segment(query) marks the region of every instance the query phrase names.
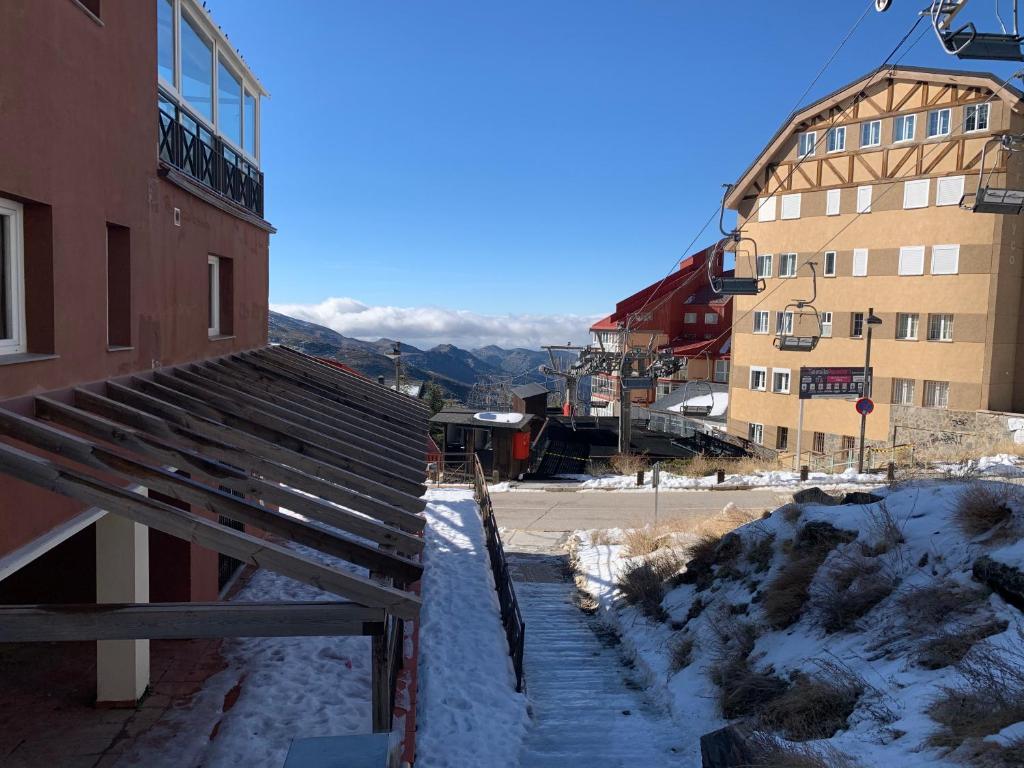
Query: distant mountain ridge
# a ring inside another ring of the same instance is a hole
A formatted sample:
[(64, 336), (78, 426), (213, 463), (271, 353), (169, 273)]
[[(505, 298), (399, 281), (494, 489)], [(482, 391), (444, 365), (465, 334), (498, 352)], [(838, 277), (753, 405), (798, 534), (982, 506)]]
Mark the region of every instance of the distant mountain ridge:
[[(537, 368), (550, 361), (547, 351), (518, 348), (507, 350), (492, 344), (473, 350), (465, 350), (451, 344), (440, 344), (426, 351), (402, 342), (401, 357), (405, 374), (411, 380), (434, 380), (451, 396), (464, 401), (475, 382), (494, 377), (517, 376), (516, 383), (546, 380)], [(344, 336), (326, 327), (271, 311), (269, 318), (269, 336), (272, 343), (286, 344), (309, 354), (339, 360), (373, 379), (382, 375), (389, 379), (394, 378), (394, 362), (385, 355), (391, 353), (396, 341), (384, 338), (373, 341), (364, 341)]]

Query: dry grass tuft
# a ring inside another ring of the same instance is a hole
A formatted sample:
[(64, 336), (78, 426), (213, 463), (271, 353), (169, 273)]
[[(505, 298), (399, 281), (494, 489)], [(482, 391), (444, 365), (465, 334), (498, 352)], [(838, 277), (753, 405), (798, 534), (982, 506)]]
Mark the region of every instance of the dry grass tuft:
[(695, 561), (701, 564), (711, 565), (715, 564), (716, 553), (723, 537), (724, 536), (713, 533), (706, 532), (699, 535), (696, 540), (689, 544), (685, 549), (687, 557), (691, 562)]
[(706, 477), (714, 474), (720, 469), (725, 471), (727, 475), (732, 474), (751, 474), (762, 471), (769, 471), (779, 469), (781, 464), (776, 460), (766, 460), (749, 457), (734, 458), (698, 455), (688, 459), (681, 459), (667, 462), (663, 465), (668, 472), (689, 477)]
[(727, 612), (723, 612), (707, 621), (713, 633), (713, 642), (709, 672), (710, 679), (718, 686), (719, 702), (723, 717), (730, 719), (755, 715), (769, 701), (783, 692), (788, 684), (773, 673), (755, 670), (750, 664), (749, 657), (757, 640), (757, 630), (754, 624), (746, 620), (739, 619)]
[(694, 641), (691, 637), (682, 634), (678, 634), (670, 641), (669, 648), (669, 654), (670, 670), (674, 673), (679, 671), (690, 665), (692, 660), (694, 645)]
[(977, 647), (957, 666), (963, 681), (957, 685), (945, 687), (928, 710), (928, 714), (941, 726), (930, 738), (931, 745), (955, 749), (969, 739), (980, 739), (996, 733), (1010, 725), (1024, 721), (1024, 653), (987, 647)]
[(860, 768), (860, 764), (848, 755), (827, 744), (816, 746), (787, 744), (767, 734), (759, 733), (753, 736), (750, 743), (753, 754), (753, 761), (750, 768)]
[(1020, 486), (999, 482), (977, 482), (971, 484), (961, 493), (955, 512), (955, 518), (965, 534), (972, 537), (987, 533), (997, 527), (1007, 528), (1013, 517), (1015, 507), (1020, 506), (1022, 498)]
[(667, 620), (668, 616), (661, 603), (665, 595), (665, 582), (679, 571), (684, 563), (677, 553), (670, 551), (664, 551), (646, 560), (628, 565), (619, 578), (618, 587), (627, 603), (638, 606), (645, 615), (661, 621)]
[(641, 528), (629, 529), (623, 533), (623, 542), (626, 556), (631, 557), (645, 556), (653, 553), (663, 546), (667, 535), (659, 528), (654, 528), (650, 526), (645, 526)]
[(612, 538), (608, 530), (603, 529), (589, 531), (589, 541), (592, 546), (611, 545), (616, 543)]
[(990, 592), (987, 588), (973, 585), (964, 585), (949, 579), (943, 580), (902, 592), (899, 597), (900, 614), (905, 617), (908, 625), (913, 628), (921, 635), (930, 633), (941, 627), (952, 618), (972, 613), (986, 601)]
[(891, 510), (887, 506), (883, 500), (875, 506), (867, 508), (867, 531), (871, 542), (868, 548), (868, 553), (876, 556), (890, 552), (905, 543), (904, 529), (906, 524), (906, 520), (898, 520)]
[(634, 475), (641, 471), (648, 471), (650, 463), (645, 455), (637, 454), (624, 454), (620, 453), (613, 456), (609, 459), (609, 465), (616, 474), (625, 475)]
[(803, 513), (803, 509), (801, 505), (794, 503), (788, 503), (779, 509), (778, 511), (782, 516), (785, 521), (791, 524), (795, 524), (799, 520)]
[(792, 685), (778, 696), (765, 703), (759, 715), (759, 726), (782, 732), (788, 740), (801, 741), (829, 738), (842, 729), (847, 728), (847, 721), (865, 690), (858, 679), (845, 676), (834, 678), (821, 675), (801, 675), (794, 680)]
[(819, 580), (812, 592), (811, 603), (820, 617), (823, 628), (829, 633), (850, 630), (877, 605), (891, 595), (897, 584), (896, 576), (876, 559), (857, 555), (842, 558), (824, 574), (826, 578)]
[(774, 554), (774, 544), (775, 538), (774, 534), (761, 534), (751, 538), (745, 555), (747, 562), (751, 565), (755, 572), (763, 572), (769, 570)]
[(935, 670), (961, 663), (976, 644), (987, 638), (1005, 631), (1009, 622), (992, 619), (979, 625), (961, 624), (957, 627), (945, 630), (920, 645), (914, 655), (915, 662), (920, 666), (927, 669)]

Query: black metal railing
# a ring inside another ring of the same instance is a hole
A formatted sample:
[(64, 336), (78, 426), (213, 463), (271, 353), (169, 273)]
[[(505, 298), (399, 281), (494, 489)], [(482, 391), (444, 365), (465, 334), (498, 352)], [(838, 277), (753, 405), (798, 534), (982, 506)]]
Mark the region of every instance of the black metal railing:
[(158, 102), (158, 155), (161, 160), (188, 175), (213, 191), (262, 218), (264, 210), (264, 175), (259, 169), (210, 130), (194, 115), (161, 89)]
[(473, 455), (475, 497), (481, 512), (487, 547), (501, 612), (501, 616), (516, 677), (516, 691), (521, 692), (526, 688), (523, 666), (525, 643), (525, 626), (509, 570), (482, 467), (478, 459)]

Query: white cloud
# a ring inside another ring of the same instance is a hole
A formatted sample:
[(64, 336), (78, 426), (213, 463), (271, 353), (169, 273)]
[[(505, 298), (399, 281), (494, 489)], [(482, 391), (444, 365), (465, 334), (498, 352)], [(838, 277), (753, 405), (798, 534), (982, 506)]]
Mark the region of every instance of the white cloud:
[(589, 335), (589, 326), (602, 316), (514, 314), (487, 315), (469, 311), (430, 307), (369, 306), (351, 298), (327, 298), (318, 304), (271, 304), (271, 310), (302, 320), (325, 326), (346, 336), (369, 340), (385, 337), (402, 341), (420, 347), (429, 347), (442, 343), (450, 343), (463, 348), (472, 348), (493, 344), (504, 347), (522, 347), (535, 349), (544, 344), (585, 343)]

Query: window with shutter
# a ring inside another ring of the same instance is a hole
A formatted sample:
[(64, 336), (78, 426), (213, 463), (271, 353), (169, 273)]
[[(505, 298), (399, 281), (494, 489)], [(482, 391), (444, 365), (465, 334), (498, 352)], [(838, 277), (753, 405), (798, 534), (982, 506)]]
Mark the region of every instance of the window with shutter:
[(839, 215), (840, 211), (841, 195), (841, 189), (829, 189), (827, 193), (826, 215)]
[(900, 248), (898, 272), (899, 275), (924, 275), (924, 266), (925, 246), (906, 246)]
[(836, 263), (837, 255), (835, 251), (827, 251), (824, 255), (823, 275), (827, 277), (836, 275)]
[(934, 245), (932, 249), (931, 273), (935, 275), (958, 274), (958, 269), (959, 245)]
[(871, 213), (872, 197), (872, 186), (862, 186), (857, 188), (857, 198), (856, 213)]
[(761, 199), (758, 208), (758, 222), (768, 222), (776, 220), (776, 196), (771, 196)]
[(922, 208), (927, 207), (928, 203), (930, 187), (930, 179), (919, 179), (921, 180), (906, 181), (904, 187), (904, 198), (903, 205), (904, 209)]
[(938, 206), (959, 205), (964, 193), (964, 187), (965, 177), (961, 175), (952, 177), (941, 178), (937, 180), (936, 205)]
[(801, 193), (782, 195), (781, 214), (781, 219), (799, 219), (801, 210)]
[(853, 254), (852, 276), (867, 276), (868, 272), (868, 257), (869, 253), (868, 249), (854, 249)]

